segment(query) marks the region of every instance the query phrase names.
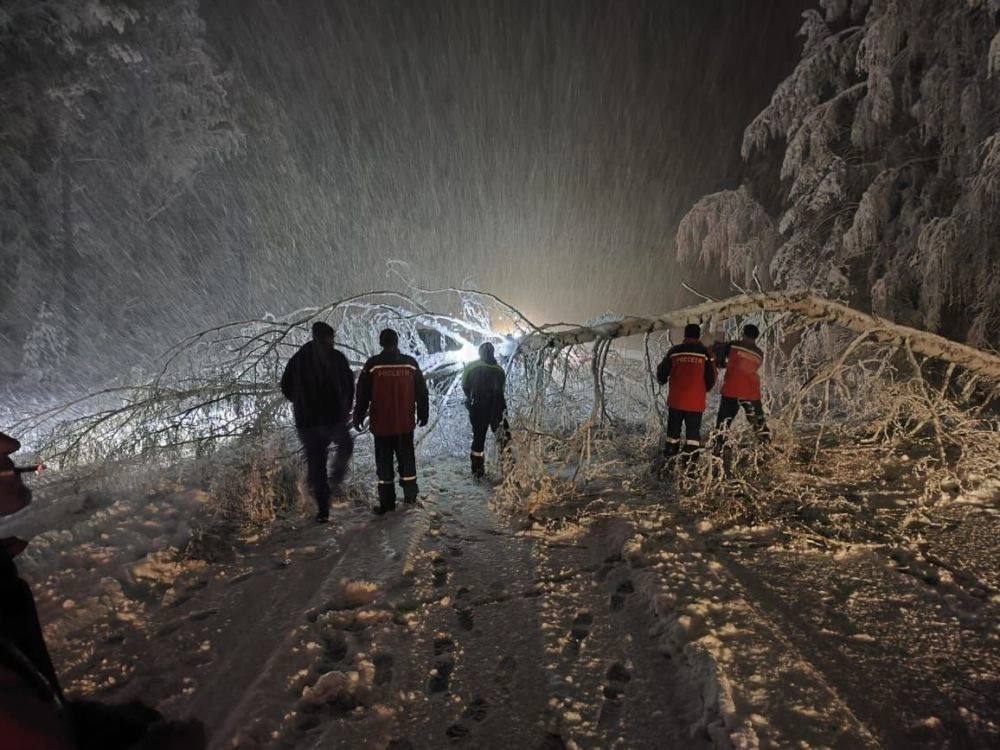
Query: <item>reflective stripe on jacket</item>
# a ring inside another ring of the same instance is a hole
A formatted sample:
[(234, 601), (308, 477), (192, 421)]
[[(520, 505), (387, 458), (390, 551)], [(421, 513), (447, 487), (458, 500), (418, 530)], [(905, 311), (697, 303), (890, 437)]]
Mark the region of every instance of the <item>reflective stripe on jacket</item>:
[(354, 421), (359, 424), (366, 416), (370, 416), (370, 429), (375, 436), (391, 436), (414, 432), (417, 421), (426, 422), (429, 409), (427, 386), (416, 360), (395, 350), (389, 350), (370, 358), (366, 363), (358, 380), (357, 399), (354, 411)]
[(716, 378), (716, 369), (711, 353), (699, 339), (685, 339), (683, 343), (671, 348), (657, 370), (657, 379), (661, 384), (669, 384), (667, 407), (681, 411), (702, 412), (706, 409), (706, 394), (714, 385)]

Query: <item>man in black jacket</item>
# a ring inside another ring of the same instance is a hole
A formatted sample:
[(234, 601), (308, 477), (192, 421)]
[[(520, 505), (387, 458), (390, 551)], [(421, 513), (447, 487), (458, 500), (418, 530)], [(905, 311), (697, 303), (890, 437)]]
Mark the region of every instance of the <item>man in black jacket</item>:
[[(317, 320), (312, 327), (312, 341), (305, 343), (289, 360), (281, 380), (281, 391), (292, 404), (295, 423), (307, 460), (309, 486), (318, 507), (317, 522), (324, 523), (329, 520), (329, 507), (331, 494), (340, 491), (340, 485), (346, 474), (353, 451), (353, 439), (349, 430), (349, 417), (354, 395), (354, 375), (344, 354), (334, 348), (334, 330), (326, 323)], [(336, 446), (336, 455), (332, 470), (328, 476), (329, 451), (331, 443)]]
[(497, 438), (498, 448), (502, 451), (507, 447), (509, 436), (509, 426), (506, 419), (505, 383), (506, 377), (504, 369), (496, 362), (493, 343), (484, 343), (479, 348), (479, 359), (467, 365), (463, 371), (462, 384), (473, 433), (470, 457), (472, 474), (477, 480), (483, 477), (485, 470), (485, 445), (488, 430), (492, 429)]

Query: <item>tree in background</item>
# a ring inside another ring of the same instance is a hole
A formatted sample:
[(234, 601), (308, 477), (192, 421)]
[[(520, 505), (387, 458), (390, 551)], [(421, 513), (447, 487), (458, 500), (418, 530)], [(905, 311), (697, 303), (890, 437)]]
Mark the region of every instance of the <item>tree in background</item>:
[(737, 190), (713, 194), (699, 201), (681, 223), (676, 239), (681, 260), (699, 259), (736, 284), (747, 284), (755, 266), (761, 283), (781, 288), (810, 288), (904, 324), (924, 328), (983, 347), (1000, 345), (1000, 188), (1000, 0), (945, 2), (936, 0), (821, 0), (822, 11), (805, 12), (803, 57), (791, 75), (778, 86), (770, 103), (744, 131), (743, 159), (781, 161), (776, 176), (762, 169)]
[[(75, 342), (99, 343), (127, 307), (120, 298), (105, 307), (108, 318), (81, 302), (101, 289), (97, 276), (116, 277), (122, 246), (131, 246), (153, 267), (164, 242), (154, 220), (190, 188), (205, 165), (236, 153), (241, 146), (241, 133), (233, 123), (226, 100), (225, 79), (209, 55), (196, 0), (118, 2), (58, 0), (6, 4), (0, 15), (0, 111), (5, 126), (0, 138), (0, 256), (4, 265), (3, 334), (17, 344), (39, 327), (41, 314), (58, 321), (74, 320)], [(130, 279), (132, 295), (143, 297), (140, 279)], [(69, 354), (83, 355), (97, 350), (83, 351), (74, 346)]]

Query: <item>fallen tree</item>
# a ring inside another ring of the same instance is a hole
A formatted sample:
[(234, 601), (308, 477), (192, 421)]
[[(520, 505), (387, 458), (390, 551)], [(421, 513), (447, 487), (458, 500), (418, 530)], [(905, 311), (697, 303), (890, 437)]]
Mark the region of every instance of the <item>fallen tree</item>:
[(742, 295), (717, 301), (711, 301), (669, 312), (654, 318), (631, 317), (558, 331), (533, 332), (523, 339), (521, 347), (525, 352), (535, 352), (547, 349), (557, 349), (600, 341), (653, 333), (681, 327), (689, 323), (701, 323), (738, 317), (759, 312), (792, 313), (814, 321), (832, 323), (859, 334), (869, 334), (874, 341), (906, 343), (914, 354), (942, 360), (962, 367), (978, 375), (1000, 381), (1000, 356), (953, 341), (932, 333), (915, 329), (878, 318), (834, 301), (803, 291), (777, 291)]

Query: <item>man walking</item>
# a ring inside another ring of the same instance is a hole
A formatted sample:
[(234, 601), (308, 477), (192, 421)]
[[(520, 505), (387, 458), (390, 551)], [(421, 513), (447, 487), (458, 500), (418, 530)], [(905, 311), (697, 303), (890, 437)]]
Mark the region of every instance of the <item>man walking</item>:
[(762, 443), (770, 441), (770, 432), (766, 422), (762, 404), (759, 372), (764, 356), (757, 344), (759, 329), (752, 323), (742, 328), (741, 339), (718, 345), (715, 349), (719, 366), (726, 371), (721, 391), (721, 400), (716, 426), (718, 433), (715, 445), (716, 454), (721, 453), (725, 440), (725, 434), (741, 407)]
[(393, 329), (384, 329), (378, 339), (383, 352), (368, 359), (359, 375), (357, 396), (353, 417), (354, 427), (360, 431), (366, 416), (370, 418), (370, 428), (374, 438), (379, 504), (374, 510), (378, 516), (396, 508), (394, 457), (398, 467), (404, 502), (411, 504), (416, 502), (418, 491), (414, 446), (414, 430), (416, 425), (427, 426), (429, 410), (428, 390), (422, 373), (416, 360), (399, 352), (398, 335)]
[[(688, 455), (700, 449), (700, 429), (708, 392), (714, 385), (717, 373), (711, 353), (700, 340), (701, 332), (699, 324), (690, 324), (685, 327), (683, 342), (671, 348), (657, 369), (657, 380), (662, 385), (669, 384), (667, 438), (665, 454), (669, 459), (676, 456), (682, 451)], [(684, 428), (684, 440), (680, 437)]]
[(484, 343), (479, 348), (479, 359), (465, 366), (462, 378), (462, 385), (473, 433), (470, 456), (472, 476), (479, 481), (485, 474), (485, 444), (488, 430), (492, 430), (497, 439), (498, 448), (502, 451), (507, 447), (509, 440), (509, 426), (505, 417), (506, 408), (505, 393), (505, 372), (495, 359), (494, 346), (490, 343)]
[[(281, 389), (286, 399), (292, 402), (295, 425), (306, 456), (309, 487), (317, 505), (317, 523), (329, 521), (330, 494), (339, 493), (353, 452), (353, 441), (348, 422), (355, 389), (354, 376), (346, 356), (334, 348), (335, 330), (325, 322), (317, 321), (312, 325), (312, 340), (303, 345), (289, 360), (281, 380)], [(329, 450), (332, 443), (337, 448), (334, 465), (328, 476)]]

